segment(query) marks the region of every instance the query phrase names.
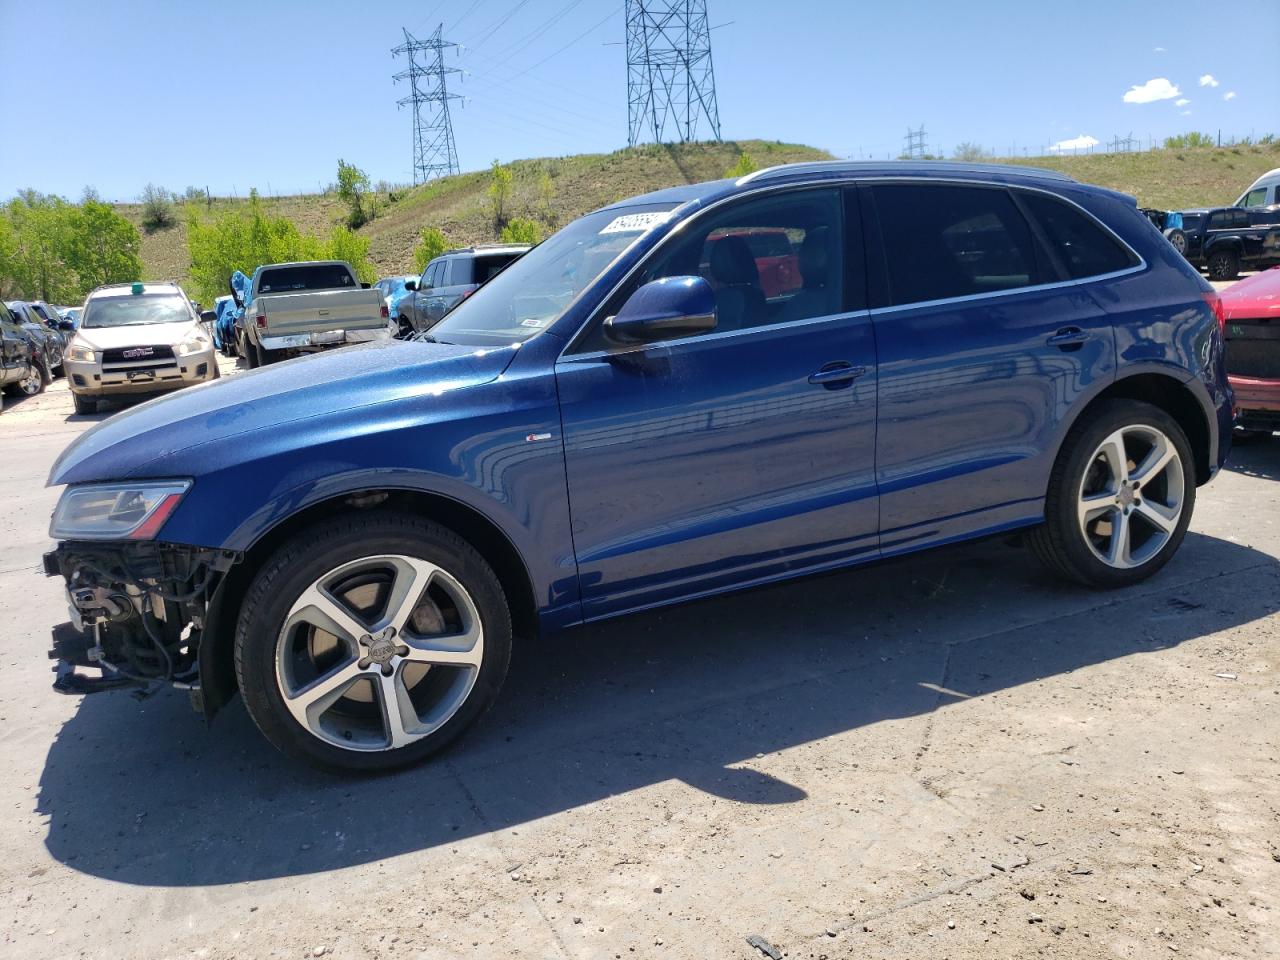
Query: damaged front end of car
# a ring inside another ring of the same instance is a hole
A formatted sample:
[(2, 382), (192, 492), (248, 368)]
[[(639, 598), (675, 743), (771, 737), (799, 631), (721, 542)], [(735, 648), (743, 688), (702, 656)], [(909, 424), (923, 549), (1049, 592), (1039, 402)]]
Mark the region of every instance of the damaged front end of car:
[(154, 540), (161, 526), (189, 489), (189, 481), (71, 487), (62, 496), (51, 525), (51, 534), (61, 542), (43, 558), (45, 574), (63, 578), (68, 590), (70, 621), (54, 626), (50, 658), (56, 661), (55, 691), (78, 695), (131, 687), (142, 693), (164, 684), (192, 692), (193, 706), (204, 711), (200, 691), (200, 649), (209, 621), (211, 597), (224, 573), (237, 561), (235, 552)]

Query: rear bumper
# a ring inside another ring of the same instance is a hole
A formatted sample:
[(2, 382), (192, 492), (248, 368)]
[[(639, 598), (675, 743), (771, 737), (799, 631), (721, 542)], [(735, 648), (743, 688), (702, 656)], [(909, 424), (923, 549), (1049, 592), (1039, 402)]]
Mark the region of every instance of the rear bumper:
[(1280, 380), (1233, 376), (1229, 376), (1229, 381), (1234, 391), (1236, 406), (1241, 411), (1250, 410), (1280, 412)]

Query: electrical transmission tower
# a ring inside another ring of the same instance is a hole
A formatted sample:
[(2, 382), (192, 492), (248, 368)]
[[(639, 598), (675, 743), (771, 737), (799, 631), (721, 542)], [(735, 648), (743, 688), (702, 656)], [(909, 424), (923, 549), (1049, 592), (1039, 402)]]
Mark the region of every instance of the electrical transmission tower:
[(705, 119), (715, 140), (721, 137), (712, 58), (706, 0), (625, 0), (628, 112), (628, 144), (632, 146), (649, 134), (656, 143), (696, 140), (699, 119)]
[[(415, 185), (438, 177), (459, 172), (455, 141), (450, 118), (449, 102), (460, 97), (447, 91), (446, 76), (461, 71), (444, 66), (444, 50), (457, 44), (442, 40), (442, 23), (427, 41), (420, 41), (403, 28), (405, 42), (392, 50), (393, 56), (407, 54), (409, 68), (394, 75), (393, 81), (410, 80), (410, 95), (397, 101), (397, 107), (413, 105), (413, 181)], [(424, 119), (423, 104), (428, 105), (428, 114)], [(425, 65), (416, 58), (423, 53)]]
[(905, 157), (909, 159), (922, 159), (926, 156), (927, 148), (925, 129), (923, 123), (918, 130), (908, 129), (905, 139), (906, 143)]

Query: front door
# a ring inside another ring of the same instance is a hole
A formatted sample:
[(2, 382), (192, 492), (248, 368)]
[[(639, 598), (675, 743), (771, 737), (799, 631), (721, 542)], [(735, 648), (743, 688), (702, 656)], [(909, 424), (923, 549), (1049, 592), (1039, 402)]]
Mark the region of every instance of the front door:
[[(839, 189), (806, 189), (746, 200), (702, 216), (656, 252), (628, 287), (596, 317), (612, 314), (639, 283), (669, 276), (702, 274), (717, 292), (717, 329), (708, 334), (626, 349), (608, 343), (596, 329), (563, 356), (557, 366), (573, 533), (586, 619), (875, 555), (877, 540), (877, 504), (874, 471), (876, 360), (871, 324), (866, 310), (856, 197), (847, 216)], [(786, 256), (802, 281), (785, 289), (761, 282), (760, 251), (771, 259)], [(784, 237), (789, 249), (778, 252), (777, 237)]]

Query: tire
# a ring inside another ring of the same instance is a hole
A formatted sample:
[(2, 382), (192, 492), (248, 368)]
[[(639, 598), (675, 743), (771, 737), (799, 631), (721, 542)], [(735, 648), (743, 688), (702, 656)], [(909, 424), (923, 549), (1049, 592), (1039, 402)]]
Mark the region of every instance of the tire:
[(40, 360), (33, 360), (29, 365), (27, 375), (20, 380), (4, 388), (8, 395), (15, 397), (26, 397), (38, 395), (44, 392), (52, 378), (47, 369)]
[[(380, 772), (415, 764), (444, 748), (482, 716), (497, 696), (509, 666), (512, 635), (510, 613), (497, 576), (474, 548), (445, 527), (412, 514), (365, 512), (322, 523), (288, 540), (263, 564), (249, 588), (237, 619), (234, 667), (249, 714), (268, 740), (287, 756), (325, 769), (343, 772)], [(413, 563), (421, 567), (401, 596), (419, 598), (401, 634), (378, 633), (353, 642), (331, 625), (329, 633), (316, 625), (318, 607), (308, 604), (304, 596), (354, 598), (359, 590), (373, 592), (330, 608), (350, 617), (351, 632), (394, 622), (393, 608), (406, 609), (395, 594)], [(382, 707), (389, 689), (398, 706), (406, 702), (420, 727), (413, 731), (399, 708), (395, 725)], [(454, 656), (451, 665), (413, 663), (414, 657)], [(429, 651), (432, 637), (454, 637), (439, 643)], [(325, 696), (314, 691), (322, 683), (329, 690)], [(358, 622), (356, 607), (369, 611)], [(394, 745), (398, 729), (403, 745)]]
[[(1189, 442), (1179, 424), (1162, 409), (1143, 402), (1117, 399), (1100, 402), (1074, 425), (1063, 444), (1051, 474), (1046, 497), (1045, 523), (1032, 531), (1028, 539), (1032, 549), (1045, 566), (1058, 575), (1096, 588), (1113, 589), (1141, 582), (1159, 571), (1174, 555), (1186, 534), (1196, 500), (1195, 467)], [(1123, 479), (1119, 481), (1102, 447), (1119, 434), (1125, 446)], [(1163, 452), (1173, 454), (1165, 466), (1138, 477), (1138, 470), (1157, 461), (1148, 459), (1160, 446), (1156, 438), (1163, 438)], [(1084, 496), (1089, 493), (1096, 506), (1086, 512)], [(1138, 485), (1124, 494), (1124, 489), (1136, 481)], [(1117, 553), (1117, 532), (1123, 549)]]
[(1239, 258), (1234, 250), (1223, 250), (1211, 253), (1207, 260), (1207, 269), (1211, 280), (1224, 281), (1235, 280), (1239, 274)]
[(76, 415), (88, 415), (96, 413), (98, 405), (96, 400), (73, 393), (72, 395), (74, 411)]
[(255, 369), (261, 365), (258, 347), (246, 336), (244, 343), (244, 351), (248, 367), (251, 369)]
[(1167, 228), (1162, 233), (1179, 254), (1185, 255), (1187, 246), (1187, 241), (1185, 233), (1181, 229), (1175, 228)]

